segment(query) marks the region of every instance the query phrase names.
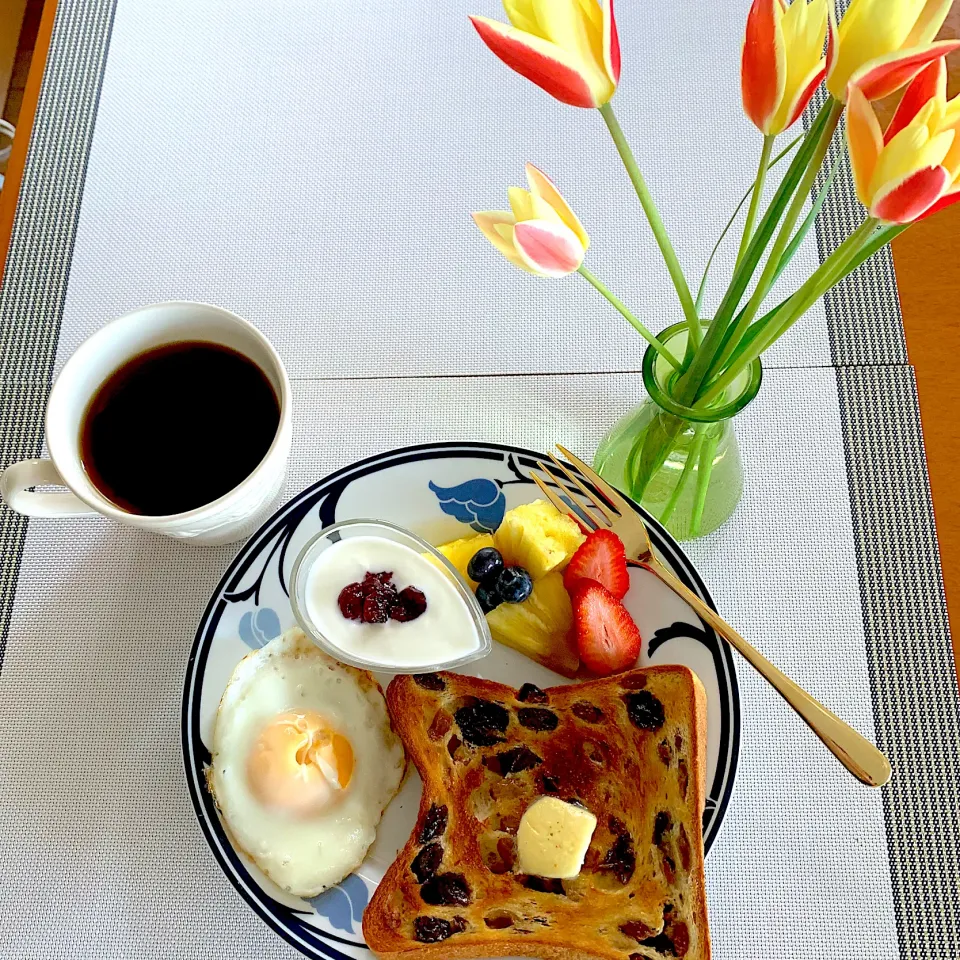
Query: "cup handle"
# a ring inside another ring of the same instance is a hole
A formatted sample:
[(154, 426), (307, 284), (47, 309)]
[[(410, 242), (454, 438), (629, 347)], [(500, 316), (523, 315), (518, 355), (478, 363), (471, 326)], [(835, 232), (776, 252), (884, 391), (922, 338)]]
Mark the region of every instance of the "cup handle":
[(28, 488), (40, 485), (54, 485), (65, 486), (64, 481), (52, 461), (44, 459), (31, 459), (10, 465), (0, 476), (0, 496), (13, 511), (32, 517), (56, 517), (65, 518), (97, 515), (96, 511), (71, 492), (35, 492)]

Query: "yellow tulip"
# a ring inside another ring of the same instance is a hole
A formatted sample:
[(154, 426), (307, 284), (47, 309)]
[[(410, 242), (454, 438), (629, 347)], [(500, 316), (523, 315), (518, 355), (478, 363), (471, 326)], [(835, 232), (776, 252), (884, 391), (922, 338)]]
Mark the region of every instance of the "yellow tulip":
[(471, 21), (486, 45), (510, 68), (539, 86), (561, 102), (580, 107), (598, 107), (608, 102), (615, 92), (620, 73), (620, 51), (613, 9), (613, 0), (502, 0), (510, 25), (480, 16), (470, 16)]
[(511, 211), (482, 211), (471, 214), (477, 225), (494, 246), (515, 266), (543, 277), (561, 277), (573, 272), (579, 268), (589, 244), (589, 237), (578, 219), (550, 179), (532, 163), (525, 166), (530, 191), (515, 187), (508, 188)]
[(827, 27), (827, 0), (795, 0), (786, 8), (780, 0), (754, 0), (749, 12), (741, 59), (741, 87), (744, 110), (761, 132), (769, 136), (777, 135), (796, 121), (803, 112), (824, 75), (825, 63), (822, 53)]
[(926, 67), (909, 85), (893, 118), (885, 131), (881, 128), (873, 109), (856, 84), (849, 86), (847, 135), (852, 168), (858, 196), (871, 215), (885, 222), (907, 224), (926, 216), (960, 199), (960, 97), (946, 101), (946, 66), (941, 58)]
[(903, 87), (931, 62), (960, 46), (960, 41), (934, 41), (952, 4), (952, 0), (852, 0), (837, 28), (831, 11), (827, 58), (827, 89), (836, 100), (846, 102), (848, 85), (854, 82), (867, 100), (880, 99)]

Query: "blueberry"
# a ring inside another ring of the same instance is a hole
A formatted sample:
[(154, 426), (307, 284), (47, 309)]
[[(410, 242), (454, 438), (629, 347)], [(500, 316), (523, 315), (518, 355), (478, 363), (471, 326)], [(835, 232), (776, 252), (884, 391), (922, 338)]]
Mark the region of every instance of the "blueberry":
[(473, 580), (479, 583), (494, 581), (500, 574), (504, 568), (503, 558), (499, 551), (492, 547), (487, 547), (479, 550), (470, 560), (467, 567), (468, 576)]
[(484, 613), (490, 612), (500, 604), (501, 600), (495, 585), (491, 585), (479, 584), (476, 590), (476, 598)]
[(496, 590), (502, 601), (512, 603), (520, 603), (529, 598), (533, 589), (533, 582), (529, 573), (521, 567), (505, 567), (496, 582)]

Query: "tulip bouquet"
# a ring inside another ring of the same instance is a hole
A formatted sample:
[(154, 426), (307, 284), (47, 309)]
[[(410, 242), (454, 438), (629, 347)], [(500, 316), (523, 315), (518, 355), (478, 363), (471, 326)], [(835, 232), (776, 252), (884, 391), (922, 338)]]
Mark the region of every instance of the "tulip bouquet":
[[(649, 399), (613, 428), (596, 453), (599, 472), (641, 502), (683, 539), (708, 533), (729, 516), (742, 492), (742, 469), (731, 419), (760, 388), (760, 356), (827, 291), (914, 222), (960, 199), (960, 98), (947, 102), (945, 56), (960, 46), (960, 40), (935, 40), (952, 0), (852, 0), (838, 25), (830, 0), (752, 0), (740, 59), (743, 110), (762, 135), (756, 176), (713, 251), (738, 221), (742, 226), (733, 274), (711, 319), (701, 316), (710, 258), (696, 294), (691, 290), (651, 193), (611, 106), (620, 77), (621, 55), (612, 0), (503, 0), (509, 24), (478, 16), (470, 18), (482, 40), (505, 64), (563, 103), (599, 111), (625, 167), (676, 290), (682, 321), (655, 334), (582, 263), (590, 242), (586, 230), (548, 176), (530, 163), (526, 168), (529, 190), (509, 188), (509, 211), (484, 211), (472, 215), (487, 238), (515, 266), (545, 278), (577, 273), (597, 289), (649, 344), (642, 366)], [(795, 291), (775, 304), (767, 302), (775, 284), (815, 222), (838, 171), (838, 161), (826, 162), (845, 113), (847, 151), (865, 219)], [(798, 121), (823, 83), (827, 94), (800, 134), (775, 154), (775, 139)], [(871, 103), (902, 89), (902, 98), (891, 122), (882, 130)], [(783, 161), (786, 169), (766, 205), (763, 190), (769, 171)]]

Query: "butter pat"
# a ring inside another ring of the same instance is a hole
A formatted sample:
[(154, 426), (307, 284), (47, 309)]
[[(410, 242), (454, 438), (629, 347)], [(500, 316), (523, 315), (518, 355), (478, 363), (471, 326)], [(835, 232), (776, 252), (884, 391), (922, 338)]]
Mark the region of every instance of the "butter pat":
[(597, 823), (596, 817), (586, 809), (550, 796), (540, 798), (525, 811), (520, 821), (517, 836), (518, 868), (521, 873), (547, 878), (566, 879), (576, 877), (580, 871)]

